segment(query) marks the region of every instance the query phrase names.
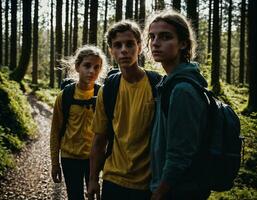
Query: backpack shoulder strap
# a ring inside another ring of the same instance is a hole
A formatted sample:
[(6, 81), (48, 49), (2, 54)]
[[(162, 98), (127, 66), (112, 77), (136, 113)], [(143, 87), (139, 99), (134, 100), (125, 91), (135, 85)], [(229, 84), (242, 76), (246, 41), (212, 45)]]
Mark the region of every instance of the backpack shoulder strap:
[(109, 120), (112, 120), (113, 118), (113, 114), (116, 101), (118, 91), (121, 77), (121, 73), (119, 72), (114, 74), (113, 74), (108, 77), (105, 81), (103, 88), (103, 101), (106, 114)]
[(156, 85), (159, 83), (162, 78), (162, 76), (158, 73), (154, 71), (151, 71), (145, 70), (147, 76), (149, 80), (151, 86), (153, 97), (155, 98), (157, 95)]
[(112, 152), (114, 136), (115, 133), (114, 132), (112, 124), (113, 115), (117, 97), (121, 77), (121, 73), (119, 72), (116, 73), (111, 75), (105, 80), (105, 82), (103, 88), (103, 100), (105, 111), (106, 114), (108, 119), (107, 130), (108, 131), (107, 134), (108, 144), (105, 156), (107, 158)]
[(94, 96), (97, 96), (99, 90), (101, 86), (97, 84), (94, 84)]
[(166, 83), (161, 90), (161, 105), (162, 111), (163, 111), (166, 118), (167, 118), (169, 107), (169, 101), (171, 93), (175, 86), (179, 83), (185, 82), (191, 84), (197, 91), (204, 100), (209, 104), (212, 103), (209, 101), (213, 98), (210, 97), (213, 96), (212, 92), (208, 90), (202, 86), (197, 82), (193, 79), (189, 77), (185, 76), (178, 76), (176, 77), (175, 77)]
[(75, 90), (75, 82), (65, 86), (64, 90), (63, 88), (62, 101), (62, 109), (63, 117), (63, 121), (60, 133), (61, 136), (63, 136), (65, 132), (66, 128), (66, 126), (68, 119), (70, 107), (72, 103), (73, 99), (73, 97)]

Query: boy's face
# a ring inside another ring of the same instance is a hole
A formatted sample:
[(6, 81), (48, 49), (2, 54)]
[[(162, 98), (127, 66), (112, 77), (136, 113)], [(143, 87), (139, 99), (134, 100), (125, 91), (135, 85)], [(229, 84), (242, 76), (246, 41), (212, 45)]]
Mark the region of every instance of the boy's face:
[(109, 49), (111, 54), (121, 68), (125, 68), (133, 66), (137, 66), (138, 58), (139, 53), (140, 55), (141, 49), (141, 43), (138, 43), (134, 35), (131, 31), (127, 31), (123, 32), (119, 32), (117, 33), (115, 38), (112, 39), (111, 46)]
[(84, 57), (82, 61), (79, 65), (76, 66), (76, 70), (79, 74), (79, 81), (87, 85), (93, 85), (96, 80), (97, 79), (100, 72), (101, 71), (102, 61), (98, 56), (93, 55), (89, 55), (89, 56)]
[(175, 27), (163, 21), (158, 21), (152, 23), (149, 28), (149, 32), (150, 46), (152, 54), (153, 57), (156, 62), (160, 62), (163, 64), (175, 63), (179, 63), (180, 62), (180, 58), (181, 50), (186, 47), (185, 42), (183, 42), (179, 41), (178, 35)]

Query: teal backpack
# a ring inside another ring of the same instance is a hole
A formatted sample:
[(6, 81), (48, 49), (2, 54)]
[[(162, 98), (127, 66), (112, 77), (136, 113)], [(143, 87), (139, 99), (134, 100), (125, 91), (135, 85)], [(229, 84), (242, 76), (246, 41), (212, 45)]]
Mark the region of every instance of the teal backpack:
[(240, 120), (236, 114), (230, 106), (218, 100), (213, 93), (202, 86), (194, 80), (185, 76), (177, 76), (172, 79), (163, 86), (161, 96), (161, 106), (163, 112), (167, 119), (169, 107), (169, 101), (172, 90), (178, 83), (186, 82), (192, 85), (206, 103), (208, 108), (208, 118), (204, 136), (200, 150), (200, 152), (197, 159), (204, 161), (204, 166), (199, 166), (203, 168), (202, 174), (203, 178), (204, 186), (209, 188), (210, 190), (219, 191), (226, 191), (232, 188), (240, 167), (242, 146), (243, 138), (240, 134)]

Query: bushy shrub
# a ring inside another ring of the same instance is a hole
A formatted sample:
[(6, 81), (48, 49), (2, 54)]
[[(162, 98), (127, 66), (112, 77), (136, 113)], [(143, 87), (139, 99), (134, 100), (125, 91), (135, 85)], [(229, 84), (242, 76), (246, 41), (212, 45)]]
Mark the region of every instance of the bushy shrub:
[(32, 118), (31, 113), (31, 107), (27, 101), (26, 97), (19, 88), (19, 84), (14, 81), (8, 80), (4, 74), (0, 72), (0, 111), (1, 109), (0, 116), (0, 125), (5, 128), (9, 127), (8, 128), (10, 133), (14, 134), (16, 136), (21, 140), (30, 138), (35, 134), (36, 126)]

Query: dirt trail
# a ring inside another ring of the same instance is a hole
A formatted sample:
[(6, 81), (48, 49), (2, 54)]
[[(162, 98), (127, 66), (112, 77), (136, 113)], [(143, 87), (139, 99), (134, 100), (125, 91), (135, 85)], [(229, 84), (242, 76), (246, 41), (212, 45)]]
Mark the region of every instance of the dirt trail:
[(38, 125), (39, 137), (25, 148), (17, 157), (16, 167), (13, 169), (7, 172), (5, 178), (0, 180), (0, 200), (36, 200), (52, 199), (56, 200), (67, 199), (65, 190), (64, 183), (58, 184), (54, 184), (51, 179), (50, 174), (50, 169), (49, 140), (49, 136), (50, 126), (52, 114), (52, 109), (44, 103), (36, 101), (36, 99), (29, 95), (29, 100), (33, 110), (33, 116)]

